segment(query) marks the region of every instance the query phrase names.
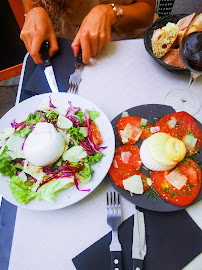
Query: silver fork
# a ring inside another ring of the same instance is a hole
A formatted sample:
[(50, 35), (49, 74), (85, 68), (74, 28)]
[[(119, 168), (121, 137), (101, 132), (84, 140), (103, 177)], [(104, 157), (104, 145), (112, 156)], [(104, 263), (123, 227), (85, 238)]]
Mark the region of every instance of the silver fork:
[(122, 270), (122, 257), (121, 252), (122, 250), (121, 245), (118, 238), (118, 229), (122, 222), (121, 212), (120, 195), (116, 192), (107, 192), (107, 224), (111, 227), (112, 231), (112, 240), (110, 245), (111, 259), (111, 270), (113, 269)]
[(83, 67), (82, 56), (81, 47), (76, 58), (75, 63), (75, 69), (74, 73), (70, 75), (69, 81), (68, 92), (71, 93), (76, 94), (78, 90), (79, 85), (81, 80), (81, 71)]

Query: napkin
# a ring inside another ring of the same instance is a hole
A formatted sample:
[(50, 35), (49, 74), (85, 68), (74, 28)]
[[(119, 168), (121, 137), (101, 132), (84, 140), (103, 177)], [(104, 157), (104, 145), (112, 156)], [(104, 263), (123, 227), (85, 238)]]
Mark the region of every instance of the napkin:
[(0, 209), (0, 255), (0, 269), (3, 270), (7, 270), (8, 268), (10, 256), (11, 247), (12, 243), (15, 222), (17, 207), (3, 199), (2, 200), (2, 201)]
[[(144, 262), (144, 270), (179, 270), (186, 266), (190, 262), (198, 255), (202, 252), (202, 231), (190, 217), (185, 210), (183, 210), (176, 212), (163, 213), (140, 209), (145, 213), (145, 217), (147, 246), (147, 253)], [(77, 270), (106, 270), (110, 269), (110, 257), (109, 246), (111, 242), (111, 232), (110, 232), (74, 258), (73, 257), (73, 262)], [(119, 229), (119, 237), (122, 247), (123, 270), (132, 270), (132, 260), (131, 258), (132, 254), (133, 216), (132, 216), (123, 222)]]
[[(54, 72), (58, 87), (60, 92), (67, 92), (68, 86), (69, 76), (74, 72), (75, 68), (75, 59), (71, 46), (72, 41), (70, 40), (58, 39), (59, 50), (51, 59), (51, 63), (53, 67)], [(44, 65), (36, 65), (33, 61), (31, 57), (29, 56), (27, 61), (29, 61), (29, 65), (29, 70), (26, 70), (27, 73), (25, 77), (30, 78), (23, 85), (23, 90), (25, 94), (35, 95), (40, 94), (51, 92), (51, 90), (46, 79), (44, 72)]]

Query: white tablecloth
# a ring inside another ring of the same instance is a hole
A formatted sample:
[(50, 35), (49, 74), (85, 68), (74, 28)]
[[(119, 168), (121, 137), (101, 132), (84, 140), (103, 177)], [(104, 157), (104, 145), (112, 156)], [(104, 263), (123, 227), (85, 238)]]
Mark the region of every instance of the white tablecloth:
[[(106, 223), (106, 191), (112, 188), (107, 183), (103, 182), (98, 188), (83, 200), (71, 206), (60, 210), (43, 212), (26, 210), (18, 207), (10, 261), (9, 270), (42, 270), (46, 269), (51, 270), (76, 270), (71, 259), (111, 230)], [(177, 88), (182, 88), (187, 86), (189, 79), (189, 75), (174, 74), (164, 69), (155, 62), (146, 51), (144, 47), (143, 40), (127, 40), (108, 44), (96, 58), (92, 60), (92, 64), (85, 67), (82, 73), (82, 80), (79, 89), (79, 95), (88, 98), (99, 106), (111, 120), (118, 114), (128, 108), (143, 104), (155, 103), (164, 104), (166, 95), (170, 90)], [(202, 201), (187, 210), (201, 229), (202, 227)], [(132, 215), (135, 207), (129, 202), (122, 198), (123, 212), (123, 218), (125, 219)], [(197, 270), (201, 269), (202, 255), (200, 255), (186, 267), (186, 269)], [(193, 89), (200, 97), (202, 102), (202, 93), (201, 89), (202, 79), (202, 75), (195, 83)], [(202, 108), (195, 117), (202, 122)]]

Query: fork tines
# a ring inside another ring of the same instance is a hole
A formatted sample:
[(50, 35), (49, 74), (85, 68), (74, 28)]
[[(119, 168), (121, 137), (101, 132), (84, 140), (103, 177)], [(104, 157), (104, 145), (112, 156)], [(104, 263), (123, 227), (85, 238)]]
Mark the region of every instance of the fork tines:
[(120, 215), (121, 213), (120, 197), (119, 193), (115, 192), (107, 192), (107, 213), (110, 214), (116, 214)]
[(74, 93), (72, 94), (77, 93), (78, 89), (78, 84), (76, 83), (70, 83), (68, 88), (68, 92), (70, 93)]

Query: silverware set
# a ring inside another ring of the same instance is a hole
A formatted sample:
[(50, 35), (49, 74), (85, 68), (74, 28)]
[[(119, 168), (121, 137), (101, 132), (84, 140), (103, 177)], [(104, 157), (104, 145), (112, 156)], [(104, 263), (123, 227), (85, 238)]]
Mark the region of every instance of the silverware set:
[[(40, 51), (41, 57), (43, 61), (44, 67), (44, 71), (47, 81), (52, 92), (59, 92), (54, 72), (49, 56), (49, 43), (48, 41), (44, 41), (41, 46)], [(81, 72), (83, 68), (84, 65), (82, 59), (82, 54), (81, 47), (80, 49), (77, 56), (75, 60), (75, 72), (70, 75), (68, 88), (67, 92), (75, 94), (78, 92), (78, 88), (81, 80)]]
[[(118, 229), (122, 222), (121, 211), (120, 195), (115, 191), (113, 192), (107, 192), (106, 196), (107, 202), (107, 224), (111, 227), (112, 231), (112, 240), (109, 248), (111, 255), (111, 270), (123, 270), (122, 261), (122, 248), (118, 236)], [(132, 262), (133, 260), (132, 269), (135, 270), (143, 270), (143, 261), (147, 251), (146, 240), (145, 225), (144, 214), (135, 208), (134, 217), (133, 237), (132, 252)]]

